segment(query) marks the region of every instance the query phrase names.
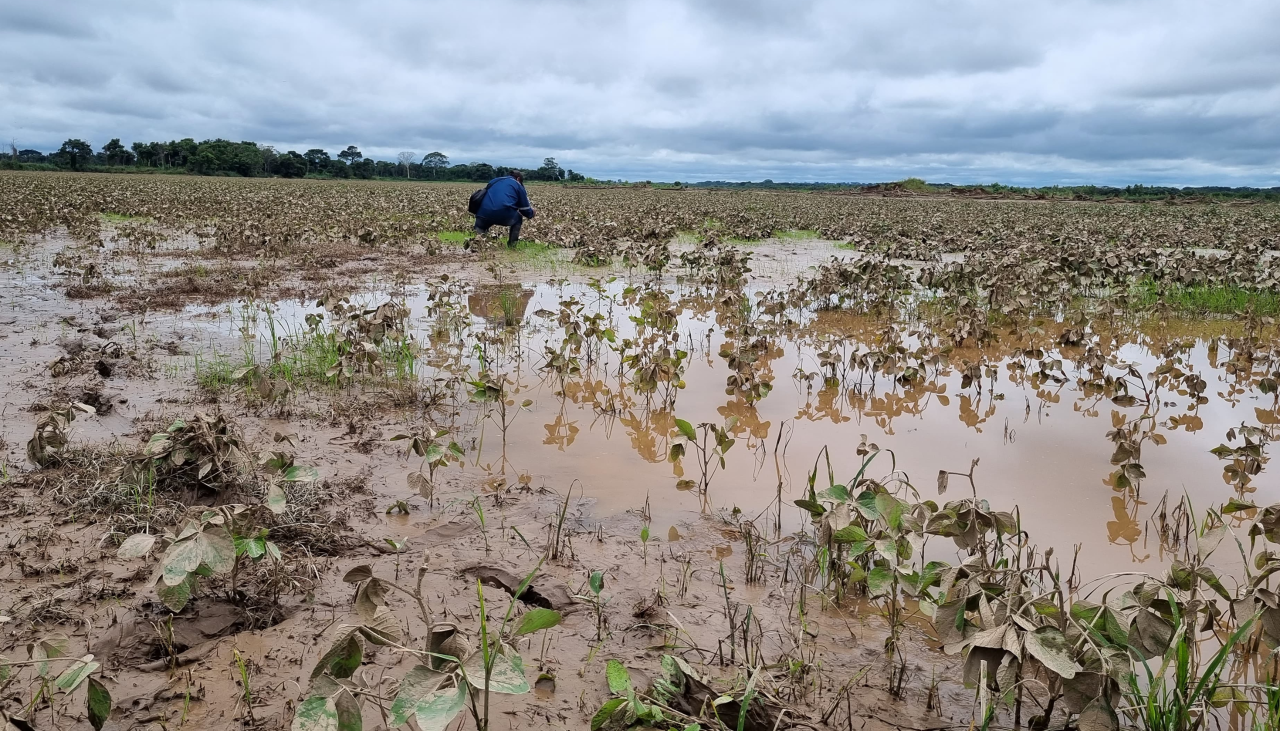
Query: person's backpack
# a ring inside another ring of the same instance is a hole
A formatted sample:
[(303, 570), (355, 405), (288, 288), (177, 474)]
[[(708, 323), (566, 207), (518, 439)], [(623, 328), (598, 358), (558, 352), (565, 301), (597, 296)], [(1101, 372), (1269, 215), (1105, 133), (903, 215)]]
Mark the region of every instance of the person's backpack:
[(468, 207), (469, 213), (473, 215), (477, 214), (493, 182), (492, 180), (488, 185), (481, 189), (474, 191), (469, 198)]

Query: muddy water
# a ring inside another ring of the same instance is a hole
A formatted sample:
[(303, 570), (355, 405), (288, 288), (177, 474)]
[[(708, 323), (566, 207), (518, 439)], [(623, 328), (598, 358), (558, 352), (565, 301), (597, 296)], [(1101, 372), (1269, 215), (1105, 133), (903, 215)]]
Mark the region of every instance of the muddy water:
[[(1168, 561), (1150, 521), (1167, 492), (1172, 503), (1187, 494), (1196, 506), (1217, 506), (1237, 494), (1223, 481), (1223, 462), (1210, 453), (1231, 427), (1275, 420), (1274, 400), (1254, 390), (1224, 398), (1233, 379), (1212, 356), (1203, 338), (1184, 356), (1183, 368), (1200, 373), (1208, 383), (1206, 404), (1193, 405), (1190, 396), (1164, 391), (1151, 411), (1164, 444), (1145, 443), (1141, 459), (1146, 475), (1137, 488), (1118, 489), (1112, 480), (1113, 422), (1139, 418), (1143, 406), (1124, 407), (1079, 390), (1069, 348), (1062, 352), (1065, 383), (1034, 386), (1009, 368), (1013, 356), (994, 348), (986, 353), (996, 377), (964, 388), (959, 367), (946, 367), (910, 387), (848, 374), (837, 384), (824, 384), (817, 354), (838, 334), (844, 354), (868, 347), (883, 323), (830, 313), (809, 314), (802, 328), (776, 339), (758, 366), (772, 377), (773, 391), (754, 404), (724, 390), (730, 369), (719, 353), (727, 341), (705, 292), (670, 278), (662, 283), (677, 311), (681, 345), (690, 355), (671, 409), (660, 393), (644, 396), (617, 375), (618, 357), (603, 347), (592, 364), (584, 357), (582, 373), (563, 378), (543, 368), (546, 347), (559, 348), (564, 332), (555, 322), (562, 302), (575, 297), (586, 314), (603, 313), (619, 339), (635, 335), (636, 295), (655, 283), (621, 276), (594, 286), (580, 280), (510, 282), (505, 306), (494, 298), (494, 284), (465, 288), (457, 300), (461, 329), (452, 348), (459, 355), (448, 370), (440, 370), (438, 351), (420, 358), (418, 378), (479, 372), (476, 343), (482, 341), (491, 370), (513, 380), (505, 436), (495, 413), (486, 419), (480, 406), (468, 405), (452, 429), (468, 452), (462, 470), (481, 473), (494, 485), (573, 489), (594, 500), (598, 516), (650, 507), (654, 536), (675, 536), (697, 513), (740, 510), (759, 525), (797, 529), (807, 517), (791, 501), (804, 496), (806, 475), (826, 445), (838, 482), (849, 480), (862, 462), (855, 450), (864, 437), (884, 450), (867, 474), (885, 476), (896, 464), (925, 499), (951, 500), (969, 495), (968, 481), (953, 476), (947, 496), (937, 497), (938, 470), (966, 472), (975, 458), (977, 493), (998, 509), (1017, 509), (1036, 543), (1064, 552), (1081, 543), (1080, 567), (1087, 577), (1124, 569), (1153, 570)], [(676, 465), (667, 460), (678, 417), (694, 424), (737, 418), (724, 468), (716, 468), (705, 495), (688, 484), (701, 477), (692, 454)], [(215, 351), (234, 353), (243, 346), (243, 333), (256, 328), (259, 359), (271, 335), (262, 315), (253, 324), (250, 309), (237, 306), (189, 314)], [(424, 314), (432, 303), (427, 287), (412, 287), (399, 293), (411, 312), (412, 330), (420, 343), (429, 343), (437, 320)], [(309, 303), (274, 303), (276, 333), (301, 331), (305, 314), (323, 312)], [(1131, 343), (1116, 347), (1114, 357), (1149, 375), (1160, 361), (1145, 345)], [(1253, 481), (1250, 499), (1265, 505), (1280, 498), (1275, 482), (1265, 471)], [(392, 295), (371, 291), (355, 299), (377, 305)], [(1220, 330), (1224, 323), (1197, 323), (1190, 330)], [(959, 350), (951, 354), (952, 364), (979, 354)], [(1191, 417), (1178, 426), (1168, 421), (1174, 416)], [(405, 421), (387, 413), (388, 426)], [(817, 487), (825, 487), (825, 464)]]

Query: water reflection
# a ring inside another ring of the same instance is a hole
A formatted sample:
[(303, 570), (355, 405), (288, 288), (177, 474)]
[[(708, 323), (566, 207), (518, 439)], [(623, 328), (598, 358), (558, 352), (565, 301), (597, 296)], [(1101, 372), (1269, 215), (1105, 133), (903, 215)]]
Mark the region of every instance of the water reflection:
[[(507, 378), (505, 396), (478, 409), (458, 409), (448, 428), (476, 439), (465, 469), (532, 475), (550, 487), (579, 480), (603, 513), (634, 508), (652, 493), (655, 521), (671, 524), (689, 510), (741, 508), (749, 517), (771, 510), (769, 524), (794, 529), (803, 519), (789, 491), (823, 445), (830, 446), (836, 471), (852, 475), (860, 434), (894, 450), (901, 467), (923, 492), (929, 475), (980, 460), (979, 493), (997, 507), (1020, 506), (1025, 525), (1042, 545), (1082, 545), (1081, 566), (1152, 561), (1146, 542), (1152, 507), (1166, 492), (1208, 507), (1234, 498), (1267, 504), (1280, 496), (1265, 475), (1267, 449), (1280, 425), (1276, 402), (1275, 325), (1235, 321), (1110, 321), (1089, 327), (1052, 321), (1026, 323), (956, 346), (944, 324), (911, 317), (894, 321), (835, 311), (762, 314), (744, 294), (676, 280), (619, 280), (538, 284), (436, 285), (410, 292), (407, 303), (415, 314), (425, 378)], [(687, 456), (673, 465), (670, 450), (680, 440), (677, 421), (727, 425), (735, 444), (706, 488)], [(775, 475), (761, 469), (771, 455)]]

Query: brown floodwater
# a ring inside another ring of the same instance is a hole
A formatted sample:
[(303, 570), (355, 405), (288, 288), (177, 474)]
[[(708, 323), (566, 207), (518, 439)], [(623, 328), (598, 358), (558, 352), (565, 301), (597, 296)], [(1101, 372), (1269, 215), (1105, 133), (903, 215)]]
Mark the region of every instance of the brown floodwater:
[[(562, 377), (543, 368), (546, 346), (559, 347), (564, 332), (556, 321), (562, 302), (575, 297), (586, 315), (602, 313), (618, 339), (634, 335), (638, 295), (657, 284), (640, 275), (590, 282), (580, 278), (460, 287), (455, 301), (452, 338), (441, 339), (429, 287), (410, 287), (399, 294), (410, 309), (411, 331), (425, 350), (417, 365), (419, 379), (479, 372), (482, 359), (513, 382), (504, 435), (497, 413), (486, 419), (480, 405), (465, 406), (452, 435), (468, 450), (460, 469), (484, 474), (489, 484), (580, 491), (602, 516), (649, 506), (652, 535), (676, 538), (696, 513), (740, 511), (760, 525), (795, 531), (808, 517), (793, 501), (804, 496), (807, 475), (825, 446), (838, 482), (849, 481), (863, 462), (856, 449), (864, 437), (884, 450), (866, 473), (879, 479), (897, 466), (922, 497), (942, 501), (969, 496), (967, 480), (952, 476), (948, 495), (937, 496), (938, 471), (966, 472), (974, 459), (977, 494), (999, 510), (1018, 510), (1034, 542), (1068, 556), (1077, 543), (1085, 576), (1128, 570), (1153, 571), (1168, 561), (1151, 521), (1166, 493), (1171, 505), (1186, 494), (1197, 508), (1217, 506), (1240, 494), (1223, 480), (1224, 462), (1210, 452), (1234, 426), (1277, 423), (1274, 397), (1234, 386), (1236, 379), (1212, 353), (1207, 334), (1231, 328), (1231, 322), (1183, 323), (1177, 338), (1195, 344), (1182, 354), (1182, 369), (1199, 373), (1208, 384), (1203, 401), (1165, 389), (1148, 411), (1160, 439), (1145, 441), (1140, 460), (1146, 476), (1136, 486), (1116, 487), (1109, 431), (1144, 414), (1143, 405), (1124, 407), (1078, 386), (1072, 348), (1052, 349), (1063, 362), (1063, 383), (1040, 383), (1009, 367), (1016, 355), (1010, 347), (987, 347), (987, 364), (995, 369), (965, 389), (959, 362), (978, 359), (977, 350), (955, 350), (950, 363), (909, 386), (848, 372), (837, 383), (824, 383), (818, 353), (827, 347), (842, 355), (866, 349), (885, 323), (838, 313), (808, 313), (800, 326), (774, 338), (757, 366), (772, 378), (772, 391), (754, 403), (725, 391), (730, 368), (719, 352), (727, 340), (705, 289), (668, 278), (661, 283), (677, 313), (680, 345), (689, 352), (680, 387), (644, 396), (618, 374), (618, 357), (606, 347), (577, 375)], [(723, 469), (717, 466), (704, 494), (696, 488), (699, 472), (692, 453), (675, 465), (666, 458), (677, 433), (674, 419), (721, 424), (736, 417)], [(242, 333), (255, 330), (259, 359), (271, 335), (264, 317), (235, 305), (218, 317), (194, 316), (215, 350), (234, 353)], [(1113, 373), (1122, 362), (1147, 378), (1161, 361), (1141, 330), (1112, 341)], [(300, 333), (306, 313), (322, 313), (312, 302), (273, 304), (276, 333)], [(1264, 469), (1243, 496), (1265, 506), (1280, 497), (1274, 479)], [(391, 297), (384, 290), (353, 298), (374, 305)], [(819, 471), (818, 488), (826, 487), (825, 460)]]

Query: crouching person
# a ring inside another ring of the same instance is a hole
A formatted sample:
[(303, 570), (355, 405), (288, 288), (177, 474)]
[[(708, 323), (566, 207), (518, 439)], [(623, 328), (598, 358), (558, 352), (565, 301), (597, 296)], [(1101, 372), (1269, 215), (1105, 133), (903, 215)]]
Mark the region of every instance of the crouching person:
[(482, 202), (476, 214), (475, 231), (480, 234), (487, 234), (491, 226), (505, 226), (509, 228), (508, 237), (508, 248), (514, 248), (518, 241), (523, 220), (535, 218), (536, 213), (530, 203), (521, 173), (513, 171), (509, 175), (492, 180), (488, 185)]

